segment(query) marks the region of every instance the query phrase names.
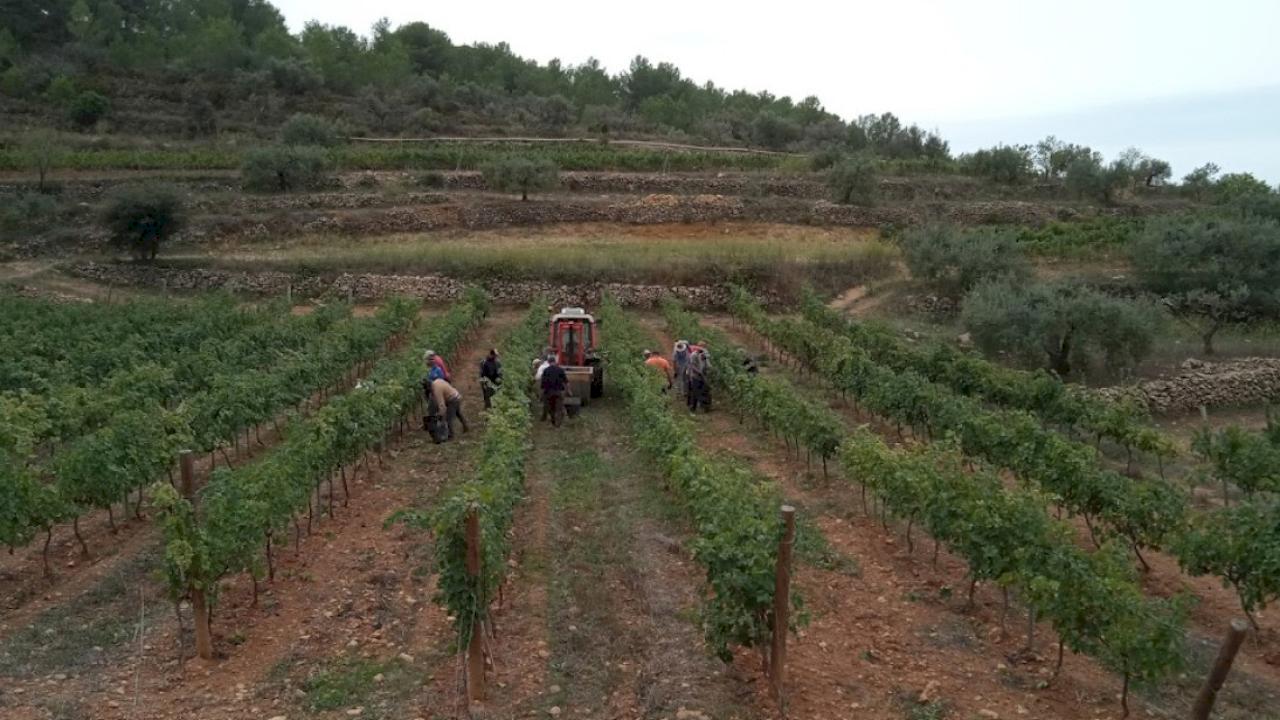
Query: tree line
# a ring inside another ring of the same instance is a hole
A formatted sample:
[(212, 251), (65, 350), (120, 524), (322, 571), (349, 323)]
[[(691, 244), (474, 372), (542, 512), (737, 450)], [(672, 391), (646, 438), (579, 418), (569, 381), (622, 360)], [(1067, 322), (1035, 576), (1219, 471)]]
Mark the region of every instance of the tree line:
[(364, 36), (349, 28), (311, 21), (296, 35), (289, 32), (281, 12), (264, 0), (181, 0), (167, 4), (142, 0), (52, 0), (7, 14), (6, 28), (0, 29), (0, 92), (13, 97), (40, 100), (63, 107), (74, 125), (91, 125), (110, 110), (111, 78), (144, 76), (176, 86), (194, 82), (187, 110), (191, 134), (213, 131), (219, 106), (276, 107), (284, 100), (292, 109), (351, 98), (351, 116), (370, 131), (397, 133), (445, 131), (471, 125), (515, 127), (557, 134), (571, 127), (607, 134), (660, 131), (718, 143), (747, 144), (777, 149), (839, 146), (904, 159), (949, 159), (948, 144), (938, 135), (886, 113), (844, 121), (811, 96), (798, 100), (765, 92), (732, 91), (688, 78), (673, 64), (636, 56), (624, 71), (610, 74), (594, 57), (574, 66), (554, 59), (544, 64), (519, 56), (505, 43), (455, 44), (445, 32), (421, 21), (395, 26), (383, 18)]

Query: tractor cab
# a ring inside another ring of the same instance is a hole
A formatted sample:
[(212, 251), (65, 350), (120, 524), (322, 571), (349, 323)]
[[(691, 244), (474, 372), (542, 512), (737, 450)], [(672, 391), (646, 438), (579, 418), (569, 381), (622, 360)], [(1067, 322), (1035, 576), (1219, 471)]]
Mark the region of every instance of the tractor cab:
[(586, 405), (590, 398), (599, 398), (603, 393), (603, 366), (597, 351), (599, 340), (599, 323), (581, 307), (566, 307), (552, 317), (549, 326), (548, 345), (556, 355), (557, 361), (568, 375), (572, 395)]

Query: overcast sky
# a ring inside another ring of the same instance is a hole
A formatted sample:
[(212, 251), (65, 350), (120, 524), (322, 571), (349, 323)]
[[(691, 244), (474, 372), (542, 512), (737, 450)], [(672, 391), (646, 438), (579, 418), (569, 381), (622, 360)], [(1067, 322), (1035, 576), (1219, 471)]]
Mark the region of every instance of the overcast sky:
[(1130, 144), (1172, 161), (1178, 175), (1211, 160), (1230, 170), (1250, 170), (1276, 184), (1280, 176), (1280, 0), (849, 0), (765, 2), (703, 0), (619, 2), (473, 0), (469, 2), (274, 0), (296, 32), (308, 20), (345, 25), (365, 34), (380, 16), (399, 24), (420, 19), (447, 32), (455, 43), (507, 41), (516, 53), (544, 62), (554, 57), (572, 65), (594, 56), (613, 72), (624, 69), (635, 54), (674, 63), (693, 80), (799, 98), (817, 94), (827, 109), (846, 117), (888, 110), (909, 121), (940, 130), (958, 152), (997, 142), (1031, 142), (1049, 133), (1114, 154)]

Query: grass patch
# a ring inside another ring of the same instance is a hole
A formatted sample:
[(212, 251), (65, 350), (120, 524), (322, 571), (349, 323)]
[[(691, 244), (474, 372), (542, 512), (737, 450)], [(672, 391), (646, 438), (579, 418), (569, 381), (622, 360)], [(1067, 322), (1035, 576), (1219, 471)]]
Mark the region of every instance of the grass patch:
[[(102, 662), (109, 652), (127, 642), (133, 637), (138, 619), (138, 589), (146, 585), (148, 573), (158, 559), (159, 549), (153, 548), (124, 562), (101, 580), (97, 585), (74, 600), (62, 603), (44, 612), (30, 625), (11, 636), (0, 650), (0, 676), (23, 677), (58, 672), (67, 672)], [(154, 616), (154, 606), (148, 614)]]
[(164, 263), (176, 267), (208, 267), (236, 271), (274, 271), (327, 274), (349, 271), (394, 274), (440, 274), (461, 279), (488, 280), (535, 280), (571, 284), (602, 282), (701, 285), (731, 282), (798, 290), (806, 281), (823, 288), (840, 289), (893, 273), (897, 252), (885, 243), (851, 234), (780, 239), (764, 236), (715, 236), (704, 238), (693, 232), (677, 237), (652, 237), (619, 233), (570, 236), (536, 234), (531, 238), (483, 237), (395, 236), (375, 242), (329, 237), (312, 238), (303, 243), (279, 249), (172, 258)]
[(921, 699), (919, 693), (911, 692), (899, 696), (899, 702), (902, 708), (906, 720), (942, 720), (947, 717), (949, 710), (948, 704), (943, 699), (933, 699), (926, 701)]
[[(399, 661), (379, 661), (361, 658), (346, 658), (337, 661), (304, 681), (302, 688), (306, 695), (306, 707), (313, 712), (332, 710), (363, 705), (382, 684), (394, 684), (403, 669)], [(374, 679), (383, 675), (381, 682)]]

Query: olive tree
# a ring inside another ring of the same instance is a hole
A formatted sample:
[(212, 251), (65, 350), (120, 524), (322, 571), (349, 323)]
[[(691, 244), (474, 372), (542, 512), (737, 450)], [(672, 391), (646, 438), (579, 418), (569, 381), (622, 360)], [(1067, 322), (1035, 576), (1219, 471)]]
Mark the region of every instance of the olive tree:
[(484, 167), (483, 175), (487, 188), (503, 192), (520, 193), (522, 201), (527, 201), (530, 192), (554, 188), (559, 183), (559, 169), (553, 162), (545, 158), (518, 156), (510, 156), (496, 161)]
[(1228, 204), (1245, 200), (1254, 197), (1264, 197), (1271, 194), (1272, 190), (1268, 184), (1249, 173), (1229, 173), (1217, 179), (1213, 188), (1214, 199), (1217, 203)]
[(1114, 202), (1119, 192), (1130, 184), (1131, 173), (1120, 161), (1104, 167), (1100, 154), (1095, 153), (1079, 156), (1068, 165), (1065, 176), (1065, 185), (1068, 191), (1081, 198), (1093, 200), (1106, 204)]
[(1220, 167), (1213, 163), (1207, 163), (1196, 168), (1182, 178), (1181, 188), (1183, 192), (1197, 199), (1203, 200), (1210, 192), (1214, 185), (1216, 177), (1220, 171)]
[(1238, 218), (1169, 218), (1150, 222), (1135, 239), (1131, 248), (1132, 261), (1139, 281), (1149, 290), (1160, 295), (1180, 319), (1195, 327), (1201, 338), (1205, 354), (1214, 354), (1213, 338), (1224, 325), (1258, 315), (1273, 315), (1280, 310), (1280, 222), (1254, 216)]
[(1032, 149), (1028, 146), (1022, 145), (1014, 146), (998, 145), (991, 148), (978, 150), (960, 157), (959, 162), (964, 173), (987, 178), (1000, 183), (1012, 184), (1024, 181), (1031, 177), (1033, 173)]
[(25, 163), (35, 171), (38, 182), (37, 191), (45, 192), (47, 176), (54, 166), (58, 164), (65, 155), (65, 149), (53, 131), (46, 128), (34, 130), (24, 134), (20, 142), (20, 155)]
[(181, 229), (186, 217), (183, 199), (177, 187), (167, 183), (151, 182), (124, 186), (111, 193), (106, 199), (102, 208), (102, 221), (110, 233), (113, 243), (130, 251), (137, 258), (150, 261), (155, 259), (160, 245)]
[(1109, 373), (1125, 372), (1132, 369), (1149, 354), (1159, 315), (1150, 306), (1109, 296), (1087, 286), (1067, 283), (1044, 284), (1016, 282), (1005, 277), (982, 282), (965, 298), (961, 317), (975, 344), (987, 355), (1003, 355), (1023, 366), (1048, 368), (1063, 377), (1100, 366)]
[(901, 237), (900, 244), (905, 261), (913, 277), (926, 282), (936, 291), (949, 297), (958, 298), (981, 281), (997, 277), (1027, 278), (1030, 274), (1029, 265), (1017, 244), (1016, 235), (1009, 231), (989, 228), (970, 230), (963, 230), (951, 225), (932, 225), (909, 230)]
[(328, 182), (331, 163), (328, 153), (321, 148), (306, 146), (271, 146), (252, 150), (245, 154), (241, 169), (242, 184), (248, 190), (287, 192), (296, 190), (320, 187)]
[(827, 182), (836, 203), (867, 206), (874, 204), (878, 195), (879, 178), (873, 159), (863, 154), (858, 154), (838, 162), (830, 170), (827, 177)]

